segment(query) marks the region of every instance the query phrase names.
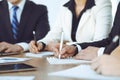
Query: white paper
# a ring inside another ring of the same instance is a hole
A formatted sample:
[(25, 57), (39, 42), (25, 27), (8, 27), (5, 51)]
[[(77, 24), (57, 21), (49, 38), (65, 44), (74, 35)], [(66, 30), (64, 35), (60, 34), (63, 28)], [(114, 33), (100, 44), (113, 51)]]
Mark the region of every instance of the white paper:
[(69, 69), (61, 71), (51, 73), (47, 74), (51, 76), (56, 76), (67, 77), (72, 78), (85, 79), (98, 80), (120, 80), (120, 77), (117, 77), (105, 76), (97, 74), (96, 72), (91, 69), (90, 65), (82, 65)]
[(35, 77), (33, 76), (0, 76), (0, 80), (34, 80)]
[(77, 64), (81, 63), (79, 64), (86, 63), (91, 63), (91, 61), (83, 60), (76, 60), (72, 58), (59, 59), (54, 57), (47, 57), (47, 61), (51, 64)]
[(0, 57), (0, 63), (6, 63), (17, 62), (21, 62), (26, 61), (32, 59), (30, 58), (23, 58), (11, 57)]
[(41, 57), (40, 58), (44, 56), (47, 56), (55, 54), (52, 52), (48, 52), (44, 51), (46, 52), (35, 53), (37, 54), (33, 53), (26, 53), (25, 56), (32, 57), (39, 57), (37, 58)]

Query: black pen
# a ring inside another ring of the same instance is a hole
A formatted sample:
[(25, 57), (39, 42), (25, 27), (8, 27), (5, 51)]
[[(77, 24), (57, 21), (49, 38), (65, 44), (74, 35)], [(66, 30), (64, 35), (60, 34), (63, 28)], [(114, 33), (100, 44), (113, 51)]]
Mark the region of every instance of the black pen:
[(37, 41), (36, 37), (35, 33), (36, 35), (35, 31), (33, 31), (33, 35), (35, 43), (36, 47), (37, 45)]
[(107, 47), (104, 53), (110, 54), (111, 53), (113, 49), (111, 49), (115, 47), (113, 46), (115, 46), (117, 41), (119, 40), (119, 36), (117, 34), (113, 39), (109, 46)]

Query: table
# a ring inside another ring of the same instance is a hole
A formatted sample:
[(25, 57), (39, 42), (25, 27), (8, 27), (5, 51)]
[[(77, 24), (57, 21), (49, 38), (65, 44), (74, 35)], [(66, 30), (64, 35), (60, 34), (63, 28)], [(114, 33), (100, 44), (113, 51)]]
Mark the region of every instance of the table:
[[(37, 70), (35, 71), (19, 72), (6, 73), (0, 74), (0, 76), (35, 76), (35, 80), (86, 80), (84, 79), (76, 79), (70, 78), (62, 77), (48, 76), (48, 73), (53, 72), (54, 72), (67, 69), (74, 67), (80, 64), (71, 64), (57, 65), (52, 65), (47, 62), (46, 57), (42, 57), (44, 58), (34, 58), (28, 61), (24, 62), (24, 63), (37, 67)], [(17, 55), (12, 55), (8, 57), (25, 57), (24, 54), (21, 54)]]

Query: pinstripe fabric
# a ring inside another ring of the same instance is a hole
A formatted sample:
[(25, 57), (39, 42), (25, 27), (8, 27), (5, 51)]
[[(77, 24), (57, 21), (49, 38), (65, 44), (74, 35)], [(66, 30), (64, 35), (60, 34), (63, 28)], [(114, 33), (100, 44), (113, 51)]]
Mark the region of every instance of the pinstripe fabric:
[(14, 39), (17, 39), (18, 29), (18, 23), (17, 16), (16, 12), (18, 8), (17, 6), (13, 6), (13, 8), (11, 9), (13, 9), (12, 22), (11, 24), (12, 26), (13, 35)]

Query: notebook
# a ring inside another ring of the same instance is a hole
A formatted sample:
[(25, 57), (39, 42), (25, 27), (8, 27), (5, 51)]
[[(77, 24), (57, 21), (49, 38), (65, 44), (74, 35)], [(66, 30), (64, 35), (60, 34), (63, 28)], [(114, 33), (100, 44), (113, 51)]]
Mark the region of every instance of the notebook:
[(78, 64), (87, 63), (87, 64), (92, 62), (93, 61), (83, 60), (76, 60), (72, 58), (59, 59), (55, 57), (47, 57), (47, 61), (51, 64)]
[(25, 53), (25, 56), (30, 57), (35, 57), (40, 58), (45, 56), (49, 56), (55, 54), (53, 52), (49, 52), (45, 51), (43, 52), (38, 53), (34, 54), (36, 53), (32, 53), (28, 52), (30, 53)]

